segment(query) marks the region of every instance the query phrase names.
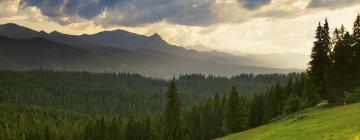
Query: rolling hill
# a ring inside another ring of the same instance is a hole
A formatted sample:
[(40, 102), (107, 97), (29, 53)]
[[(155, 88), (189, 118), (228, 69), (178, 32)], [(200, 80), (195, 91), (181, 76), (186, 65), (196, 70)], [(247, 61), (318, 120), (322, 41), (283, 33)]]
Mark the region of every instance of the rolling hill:
[(332, 108), (326, 109), (317, 109), (307, 110), (288, 116), (283, 119), (273, 123), (249, 130), (217, 139), (219, 140), (360, 140), (360, 103)]

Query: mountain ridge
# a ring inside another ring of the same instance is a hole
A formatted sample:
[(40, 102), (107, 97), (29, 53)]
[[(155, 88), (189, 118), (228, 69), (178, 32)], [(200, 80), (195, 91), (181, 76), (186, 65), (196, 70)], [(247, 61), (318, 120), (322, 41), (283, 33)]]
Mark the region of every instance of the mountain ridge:
[[(106, 71), (115, 72), (133, 72), (151, 76), (152, 75), (160, 77), (170, 77), (174, 75), (189, 73), (216, 74), (214, 75), (229, 76), (244, 73), (284, 73), (296, 71), (302, 71), (297, 69), (281, 69), (247, 65), (252, 60), (248, 60), (244, 57), (239, 57), (238, 61), (225, 53), (221, 55), (213, 52), (199, 52), (194, 50), (190, 50), (169, 44), (162, 39), (160, 35), (156, 33), (150, 36), (139, 35), (122, 30), (106, 31), (91, 35), (69, 35), (54, 31), (50, 33), (37, 32), (25, 27), (10, 24), (7, 26), (0, 26), (0, 34), (9, 38), (1, 38), (0, 45), (5, 47), (0, 47), (3, 51), (0, 57), (8, 61), (1, 65), (15, 65), (20, 68), (31, 69), (42, 67), (59, 69), (80, 70), (102, 72)], [(26, 48), (34, 48), (39, 49), (37, 52)], [(17, 35), (27, 31), (27, 35)], [(3, 31), (15, 30), (9, 33)], [(9, 26), (12, 28), (3, 28)], [(57, 45), (56, 49), (52, 48)]]

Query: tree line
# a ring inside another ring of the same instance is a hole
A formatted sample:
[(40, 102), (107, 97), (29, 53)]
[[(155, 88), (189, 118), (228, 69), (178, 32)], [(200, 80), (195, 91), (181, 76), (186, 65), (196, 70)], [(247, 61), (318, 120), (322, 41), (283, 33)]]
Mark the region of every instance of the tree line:
[[(84, 113), (90, 113), (96, 111), (102, 113), (113, 113), (125, 116), (142, 114), (146, 112), (160, 112), (164, 107), (165, 102), (164, 93), (169, 82), (168, 80), (156, 79), (145, 77), (137, 74), (125, 73), (101, 73), (79, 72), (56, 71), (48, 70), (22, 71), (0, 70), (0, 103), (30, 105), (34, 105), (62, 109)], [(178, 77), (177, 84), (181, 93), (182, 103), (188, 106), (195, 102), (201, 101), (216, 94), (223, 95), (228, 94), (230, 85), (234, 85), (241, 91), (243, 95), (250, 95), (254, 92), (258, 92), (267, 87), (279, 81), (284, 82), (292, 78), (297, 76), (296, 72), (291, 74), (274, 74), (262, 75), (244, 74), (232, 77), (208, 76), (197, 74), (185, 74)]]
[(320, 98), (328, 101), (330, 104), (335, 105), (341, 104), (345, 102), (344, 100), (346, 96), (352, 96), (356, 97), (356, 95), (352, 95), (352, 91), (359, 86), (360, 80), (360, 15), (358, 15), (353, 25), (352, 34), (343, 26), (335, 29), (331, 38), (330, 33), (329, 24), (326, 18), (324, 24), (319, 23), (316, 31), (315, 40), (311, 55), (312, 60), (309, 63), (309, 67), (307, 71), (311, 82), (315, 84), (317, 88), (317, 92), (320, 93)]
[[(0, 109), (3, 115), (0, 118), (0, 139), (23, 139), (30, 140), (34, 139), (39, 140), (60, 139), (74, 139), (95, 140), (99, 139), (112, 140), (137, 140), (141, 139), (148, 140), (155, 140), (159, 139), (170, 140), (206, 140), (245, 130), (263, 124), (265, 117), (261, 117), (261, 122), (256, 123), (254, 116), (258, 116), (254, 111), (259, 111), (254, 104), (259, 102), (259, 96), (249, 97), (240, 94), (234, 85), (231, 89), (229, 95), (225, 95), (221, 96), (217, 94), (208, 98), (204, 103), (195, 103), (191, 106), (184, 106), (177, 87), (177, 82), (174, 78), (169, 84), (167, 91), (165, 93), (166, 102), (165, 107), (160, 113), (144, 113), (140, 115), (125, 117), (115, 114), (103, 114), (96, 112), (86, 114), (67, 110), (48, 107), (43, 107), (35, 105), (27, 105), (1, 104)], [(266, 102), (272, 99), (263, 98), (261, 102)], [(278, 82), (277, 86), (283, 89)], [(265, 105), (260, 107), (266, 107)]]

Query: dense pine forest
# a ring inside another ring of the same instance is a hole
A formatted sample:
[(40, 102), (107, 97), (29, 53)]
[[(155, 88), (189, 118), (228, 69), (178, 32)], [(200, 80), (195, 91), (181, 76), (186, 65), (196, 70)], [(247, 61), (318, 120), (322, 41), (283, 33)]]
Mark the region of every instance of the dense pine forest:
[[(85, 137), (83, 133), (97, 133), (97, 126), (93, 126), (94, 132), (87, 132), (88, 123), (96, 123), (96, 121), (103, 121), (107, 124), (117, 122), (122, 124), (112, 124), (125, 133), (125, 125), (131, 120), (140, 127), (144, 126), (143, 121), (150, 121), (151, 125), (160, 125), (162, 113), (166, 105), (166, 92), (170, 81), (166, 80), (149, 78), (136, 74), (124, 73), (98, 73), (57, 71), (47, 70), (24, 71), (1, 70), (0, 73), (0, 88), (1, 94), (0, 99), (2, 114), (1, 120), (2, 138), (16, 137), (17, 138), (26, 138), (33, 137), (36, 139), (43, 137), (45, 129), (50, 129), (54, 135), (51, 139), (66, 137), (65, 139), (91, 139)], [(289, 74), (265, 74), (261, 75), (245, 74), (234, 76), (230, 78), (211, 75), (207, 76), (199, 74), (188, 74), (180, 75), (176, 80), (177, 95), (182, 108), (187, 109), (183, 112), (189, 112), (193, 104), (205, 103), (207, 98), (215, 96), (222, 99), (230, 92), (232, 84), (241, 91), (241, 96), (249, 96), (255, 93), (259, 93), (264, 89), (269, 86), (277, 83), (286, 85), (286, 81), (299, 77), (302, 74), (294, 73)], [(161, 129), (153, 126), (152, 130), (156, 131), (156, 136), (160, 136)], [(65, 129), (61, 127), (70, 127), (67, 132), (59, 132)], [(64, 136), (54, 136), (57, 135), (64, 134)], [(189, 126), (186, 131), (190, 131)], [(135, 130), (142, 134), (140, 130)], [(123, 134), (116, 134), (123, 136)]]
[(344, 104), (348, 104), (360, 101), (359, 83), (360, 75), (360, 14), (356, 19), (351, 33), (343, 27), (337, 28), (331, 36), (328, 20), (319, 24), (316, 31), (315, 40), (307, 73), (273, 74), (254, 75), (250, 74), (244, 74), (230, 78), (197, 74), (182, 75), (177, 78), (166, 80), (147, 78), (137, 74), (121, 73), (103, 73), (73, 72), (44, 70), (30, 71), (18, 71), (4, 70), (0, 71), (0, 139), (49, 140), (65, 139), (108, 140), (122, 139), (127, 140), (156, 140), (160, 139), (169, 140), (207, 140), (242, 131), (275, 121), (286, 115), (311, 107), (330, 107)]

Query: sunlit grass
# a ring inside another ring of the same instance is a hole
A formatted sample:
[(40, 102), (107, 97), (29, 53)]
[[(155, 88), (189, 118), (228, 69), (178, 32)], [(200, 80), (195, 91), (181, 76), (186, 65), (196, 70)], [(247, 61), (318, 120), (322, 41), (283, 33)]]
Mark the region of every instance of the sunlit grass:
[(306, 111), (291, 115), (280, 121), (263, 126), (240, 133), (239, 133), (222, 138), (219, 140), (360, 140), (360, 103), (355, 104), (343, 106), (334, 108), (319, 110)]

